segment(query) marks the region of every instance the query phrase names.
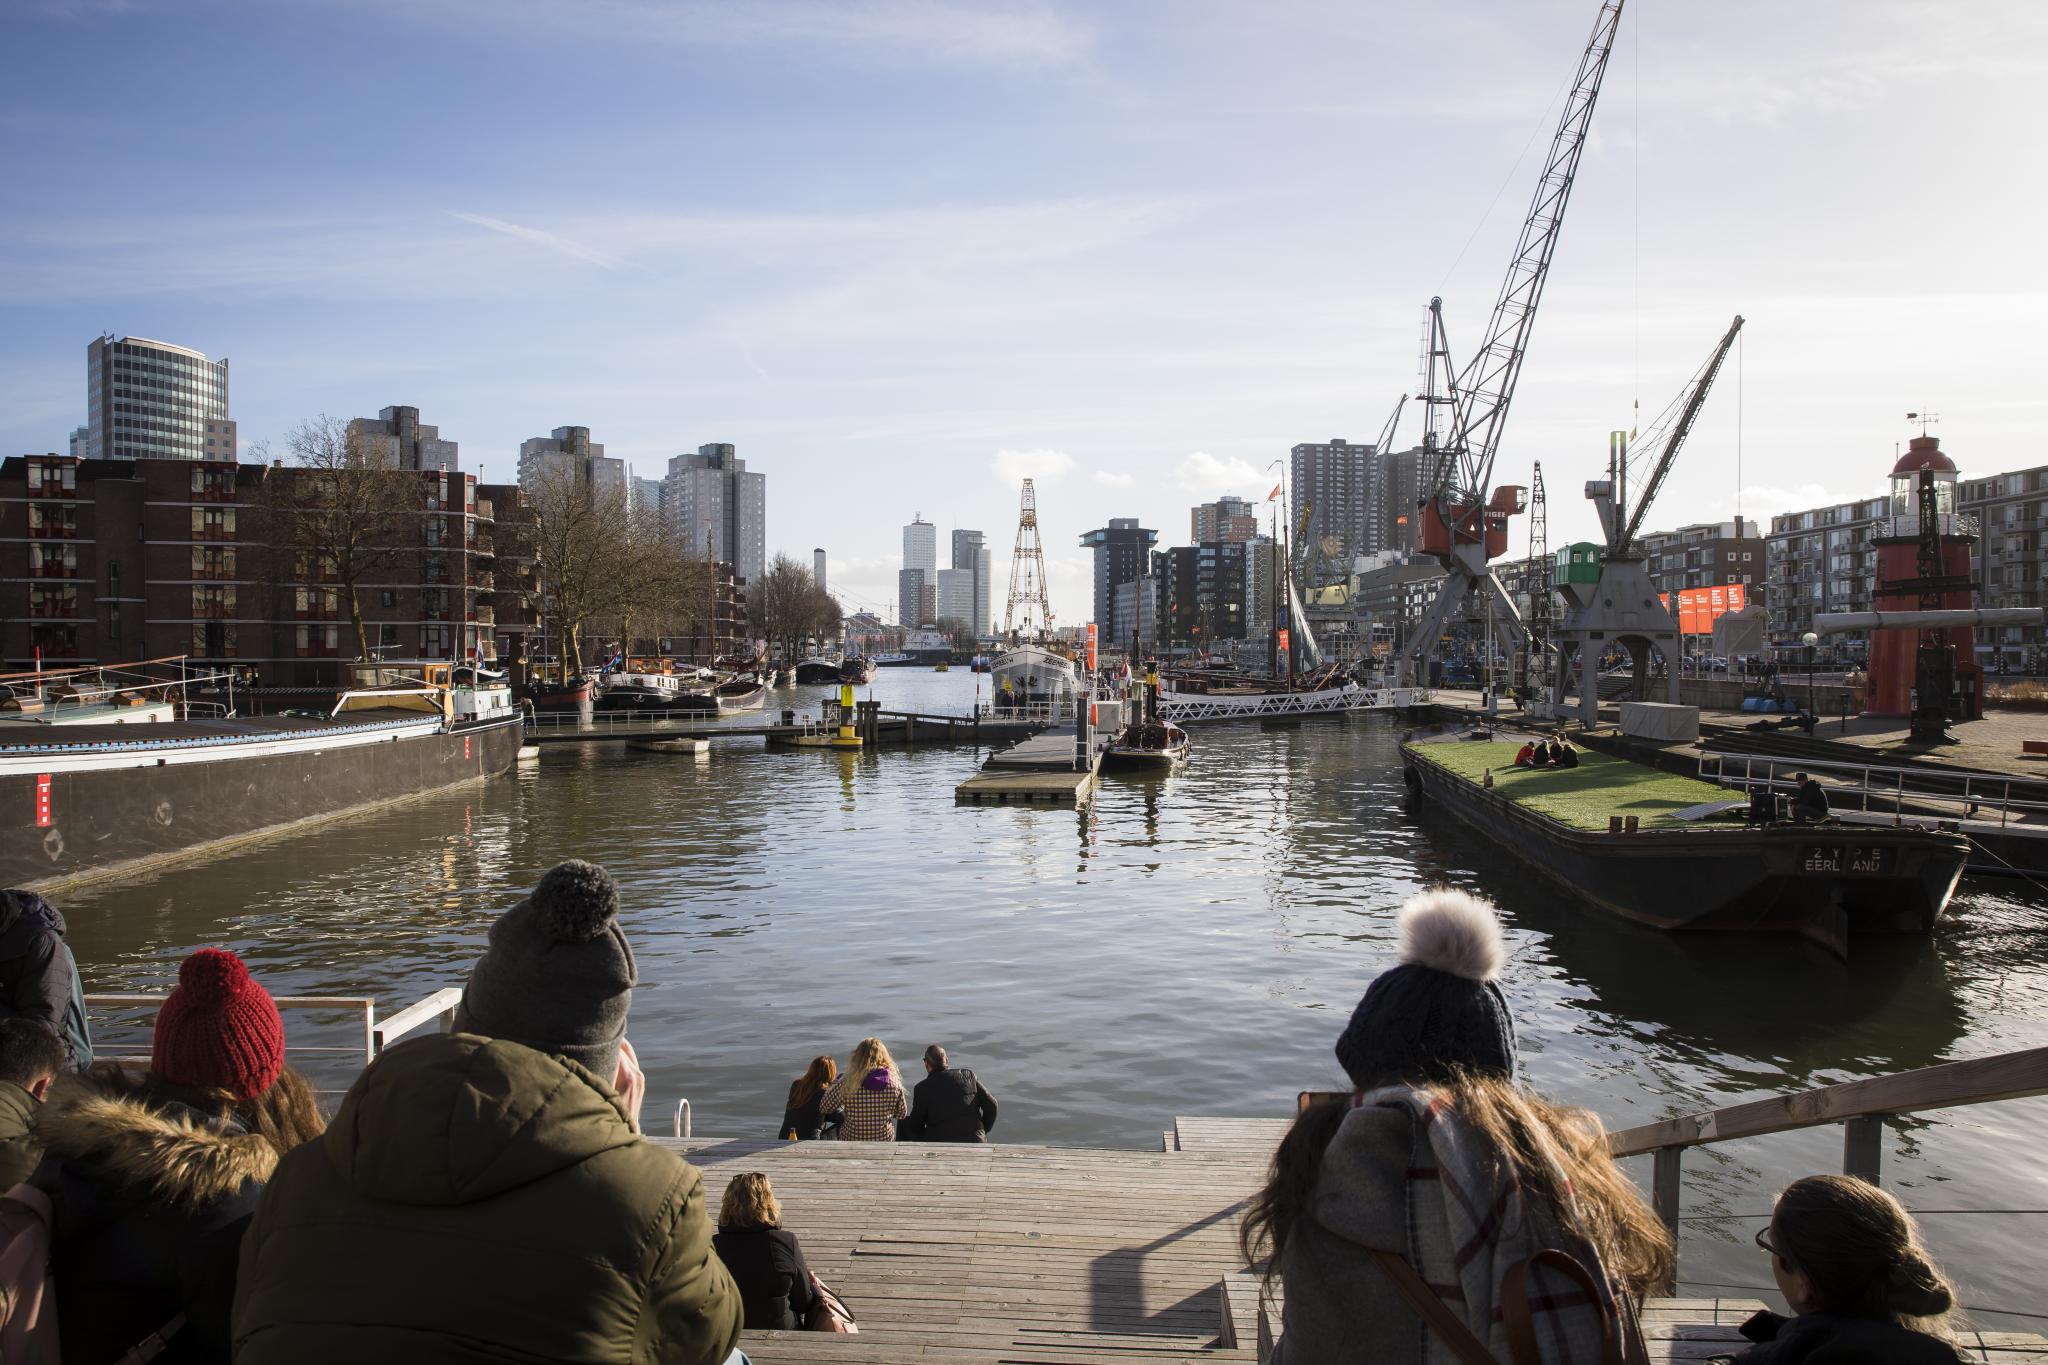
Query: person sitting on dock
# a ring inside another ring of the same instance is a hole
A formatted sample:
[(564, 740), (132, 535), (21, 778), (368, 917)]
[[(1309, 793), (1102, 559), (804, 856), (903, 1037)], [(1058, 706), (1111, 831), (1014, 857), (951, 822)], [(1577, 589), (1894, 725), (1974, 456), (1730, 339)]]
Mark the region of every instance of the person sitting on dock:
[(1537, 750), (1534, 741), (1529, 741), (1524, 743), (1515, 755), (1512, 766), (1517, 767), (1529, 767), (1534, 765)]
[(848, 1067), (826, 1091), (821, 1104), (822, 1115), (844, 1114), (841, 1139), (855, 1141), (893, 1141), (896, 1136), (896, 1120), (909, 1116), (908, 1100), (897, 1068), (886, 1046), (876, 1037), (865, 1038), (853, 1049)]
[(922, 1055), (927, 1077), (916, 1084), (910, 1115), (897, 1126), (898, 1141), (985, 1143), (997, 1119), (998, 1105), (971, 1069), (950, 1067), (945, 1047), (933, 1043)]
[(1795, 789), (1791, 805), (1794, 820), (1801, 823), (1814, 823), (1827, 819), (1830, 813), (1829, 799), (1823, 787), (1806, 772), (1798, 772), (1793, 775)]
[(1560, 738), (1552, 741), (1550, 748), (1550, 763), (1552, 767), (1571, 769), (1580, 766), (1576, 750), (1565, 741)]
[(806, 1072), (792, 1083), (778, 1136), (780, 1140), (816, 1140), (826, 1136), (836, 1137), (839, 1123), (843, 1121), (843, 1113), (828, 1121), (821, 1116), (820, 1107), (824, 1093), (838, 1076), (837, 1060), (827, 1054), (813, 1059)]
[(163, 1360), (227, 1363), (231, 1354), (230, 1324), (241, 1241), (280, 1158), (317, 1137), (322, 1125), (310, 1086), (285, 1063), (285, 1030), (274, 1000), (233, 952), (205, 948), (187, 958), (155, 1018), (148, 1069), (138, 1073), (105, 1061), (86, 1073), (65, 1072), (51, 1087), (33, 1125), (46, 1156), (29, 1183), (46, 1194), (52, 1207), (50, 1274), (65, 1361), (148, 1359), (169, 1342)]
[(33, 1018), (56, 1030), (65, 1044), (71, 1068), (82, 1070), (93, 1062), (93, 1050), (84, 1005), (82, 985), (74, 957), (65, 940), (66, 926), (61, 914), (44, 897), (25, 890), (0, 890), (0, 1016)]
[(1773, 1276), (1794, 1317), (1764, 1311), (1754, 1315), (1739, 1330), (1758, 1344), (1738, 1356), (1715, 1359), (1753, 1365), (1811, 1360), (1884, 1361), (1891, 1365), (1957, 1365), (1964, 1358), (1943, 1338), (1932, 1333), (1955, 1305), (1954, 1290), (1924, 1249), (1912, 1218), (1893, 1195), (1859, 1178), (1828, 1174), (1794, 1181), (1778, 1196), (1770, 1223), (1755, 1236), (1759, 1247), (1770, 1255)]
[(782, 1227), (782, 1210), (766, 1173), (748, 1172), (733, 1176), (723, 1195), (713, 1245), (719, 1259), (731, 1274), (744, 1302), (744, 1328), (749, 1331), (788, 1331), (802, 1329), (815, 1302), (811, 1276), (796, 1236)]
[(26, 1180), (39, 1164), (43, 1150), (32, 1130), (34, 1118), (56, 1077), (68, 1069), (67, 1052), (57, 1034), (39, 1022), (23, 1018), (0, 1018), (0, 1192)]
[(1242, 1252), (1285, 1286), (1276, 1361), (1409, 1365), (1429, 1359), (1522, 1358), (1509, 1347), (1516, 1334), (1542, 1341), (1547, 1362), (1646, 1358), (1630, 1303), (1664, 1280), (1674, 1265), (1674, 1241), (1606, 1147), (1603, 1131), (1590, 1115), (1550, 1104), (1516, 1085), (1516, 1031), (1497, 979), (1506, 955), (1494, 908), (1465, 892), (1439, 888), (1414, 897), (1399, 911), (1400, 964), (1381, 974), (1365, 992), (1334, 1049), (1355, 1089), (1351, 1096), (1308, 1106), (1291, 1126), (1241, 1226)]
[(354, 1080), (324, 1138), (284, 1160), (245, 1239), (233, 1322), (238, 1365), (358, 1365), (359, 1361), (653, 1361), (707, 1365), (728, 1359), (742, 1330), (742, 1297), (714, 1252), (701, 1173), (675, 1153), (640, 1137), (637, 1118), (646, 1080), (624, 1035), (637, 966), (618, 919), (618, 889), (602, 868), (575, 860), (560, 864), (493, 924), (454, 1014), (454, 1032), (429, 1034), (388, 1047)]

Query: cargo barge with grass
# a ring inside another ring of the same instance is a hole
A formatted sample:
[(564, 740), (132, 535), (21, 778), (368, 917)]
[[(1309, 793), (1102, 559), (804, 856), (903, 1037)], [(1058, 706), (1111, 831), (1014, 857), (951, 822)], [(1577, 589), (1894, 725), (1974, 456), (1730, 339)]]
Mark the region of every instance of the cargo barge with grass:
[(1937, 829), (1782, 823), (1746, 824), (1746, 804), (1711, 784), (1598, 753), (1581, 752), (1579, 766), (1568, 769), (1516, 769), (1512, 762), (1524, 739), (1455, 731), (1406, 739), (1401, 747), (1405, 783), (1412, 798), (1437, 805), (1500, 844), (1563, 889), (1615, 914), (1660, 928), (1797, 934), (1846, 956), (1852, 936), (1868, 933), (1929, 933), (1945, 909), (1961, 875), (1970, 847), (1961, 834)]

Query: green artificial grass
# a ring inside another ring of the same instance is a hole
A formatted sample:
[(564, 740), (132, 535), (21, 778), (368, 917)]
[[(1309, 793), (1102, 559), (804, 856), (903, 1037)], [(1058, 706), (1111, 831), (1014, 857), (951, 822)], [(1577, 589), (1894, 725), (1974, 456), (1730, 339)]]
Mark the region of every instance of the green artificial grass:
[(1447, 740), (1414, 746), (1413, 752), (1477, 783), (1488, 768), (1494, 770), (1495, 790), (1515, 802), (1575, 828), (1605, 831), (1612, 815), (1636, 815), (1644, 826), (1670, 824), (1668, 813), (1708, 802), (1729, 800), (1736, 794), (1710, 783), (1662, 772), (1646, 766), (1583, 749), (1577, 750), (1580, 767), (1562, 770), (1513, 768), (1512, 763), (1521, 742)]

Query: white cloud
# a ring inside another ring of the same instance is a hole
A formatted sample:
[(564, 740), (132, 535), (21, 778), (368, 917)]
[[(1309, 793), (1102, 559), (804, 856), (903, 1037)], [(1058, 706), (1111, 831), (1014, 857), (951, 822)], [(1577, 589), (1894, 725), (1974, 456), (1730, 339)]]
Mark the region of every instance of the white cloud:
[(1075, 465), (1073, 457), (1062, 451), (1041, 448), (1025, 450), (1007, 449), (999, 451), (991, 461), (991, 468), (999, 480), (1013, 485), (1028, 477), (1040, 482), (1052, 482), (1072, 471)]
[(1202, 451), (1196, 451), (1185, 457), (1177, 467), (1176, 476), (1179, 487), (1187, 492), (1212, 495), (1229, 493), (1250, 497), (1269, 471), (1260, 470), (1241, 457), (1219, 458)]
[(606, 269), (615, 269), (620, 264), (617, 260), (557, 234), (488, 216), (449, 209), (449, 216), (503, 235)]
[(1094, 482), (1110, 487), (1125, 488), (1134, 486), (1137, 481), (1135, 476), (1127, 473), (1099, 470), (1092, 473), (1091, 477)]

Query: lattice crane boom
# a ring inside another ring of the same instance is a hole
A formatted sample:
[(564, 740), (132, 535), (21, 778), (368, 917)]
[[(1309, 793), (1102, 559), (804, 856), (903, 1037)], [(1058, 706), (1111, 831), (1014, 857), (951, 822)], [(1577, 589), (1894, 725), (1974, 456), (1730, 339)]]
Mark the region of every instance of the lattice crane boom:
[(1625, 1), (1604, 0), (1550, 147), (1548, 156), (1481, 346), (1459, 378), (1457, 399), (1449, 440), (1461, 493), (1483, 503), (1489, 490), (1491, 473), (1570, 195)]
[(1052, 619), (1047, 593), (1046, 577), (1037, 519), (1034, 483), (1029, 477), (1022, 480), (1019, 522), (1013, 557), (1004, 629), (1006, 634), (1027, 639), (1051, 631)]
[(1624, 553), (1633, 545), (1650, 507), (1684, 443), (1725, 359), (1744, 323), (1743, 316), (1737, 315), (1705, 364), (1695, 375), (1683, 395), (1678, 415), (1666, 437), (1656, 465), (1626, 522), (1617, 543), (1609, 548), (1610, 555)]

